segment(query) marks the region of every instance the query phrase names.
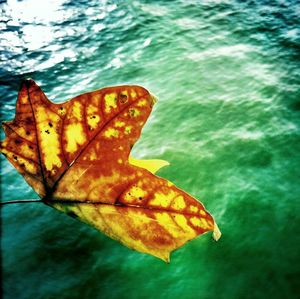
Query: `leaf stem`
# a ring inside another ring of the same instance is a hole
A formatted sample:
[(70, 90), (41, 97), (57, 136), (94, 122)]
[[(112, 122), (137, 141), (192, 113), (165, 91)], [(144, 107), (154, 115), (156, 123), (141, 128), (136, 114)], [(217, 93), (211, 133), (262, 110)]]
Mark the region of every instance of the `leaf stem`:
[(37, 203), (43, 202), (44, 202), (44, 201), (40, 199), (41, 200), (35, 199), (27, 199), (23, 200), (13, 200), (0, 202), (1, 207), (3, 205), (11, 204), (22, 203), (32, 203), (39, 202)]

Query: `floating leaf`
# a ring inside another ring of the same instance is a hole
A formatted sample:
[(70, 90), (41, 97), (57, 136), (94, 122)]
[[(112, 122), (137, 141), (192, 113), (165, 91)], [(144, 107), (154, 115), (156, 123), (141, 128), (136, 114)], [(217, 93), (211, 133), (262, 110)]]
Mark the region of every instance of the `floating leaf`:
[(156, 171), (169, 163), (161, 160), (137, 160), (129, 156), (132, 147), (140, 136), (142, 128), (151, 112), (155, 99), (146, 89), (138, 86), (122, 86), (105, 88), (78, 96), (62, 104), (51, 103), (33, 80), (26, 80), (22, 84), (18, 97), (15, 120), (8, 122), (4, 122), (3, 126), (7, 137), (1, 144), (1, 151), (43, 200), (47, 204), (87, 223), (127, 246), (138, 251), (150, 254), (167, 261), (171, 252), (197, 236), (208, 231), (214, 231), (214, 238), (218, 239), (221, 235), (213, 219), (200, 202), (168, 181), (155, 175)]

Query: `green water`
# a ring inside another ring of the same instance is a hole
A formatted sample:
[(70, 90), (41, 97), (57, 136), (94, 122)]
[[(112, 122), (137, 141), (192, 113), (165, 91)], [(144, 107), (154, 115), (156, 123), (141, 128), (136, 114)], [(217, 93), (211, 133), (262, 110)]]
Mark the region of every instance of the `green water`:
[[(236, 0), (202, 1), (191, 0), (185, 1), (34, 1), (3, 1), (0, 5), (0, 82), (1, 120), (13, 119), (18, 87), (22, 78), (33, 77), (51, 100), (57, 102), (64, 101), (78, 94), (105, 86), (130, 83), (144, 86), (160, 98), (133, 151), (136, 158), (158, 158), (170, 161), (171, 165), (160, 171), (159, 175), (172, 181), (178, 186), (200, 199), (214, 216), (223, 234), (219, 242), (212, 242), (210, 233), (198, 238), (172, 254), (170, 264), (130, 250), (93, 229), (42, 204), (11, 205), (1, 208), (2, 293), (6, 299), (73, 298), (162, 298), (166, 299), (273, 298), (299, 298), (300, 290), (299, 226), (300, 126), (300, 54), (299, 1), (240, 1)], [(5, 159), (1, 157), (1, 189), (2, 201), (38, 197)]]

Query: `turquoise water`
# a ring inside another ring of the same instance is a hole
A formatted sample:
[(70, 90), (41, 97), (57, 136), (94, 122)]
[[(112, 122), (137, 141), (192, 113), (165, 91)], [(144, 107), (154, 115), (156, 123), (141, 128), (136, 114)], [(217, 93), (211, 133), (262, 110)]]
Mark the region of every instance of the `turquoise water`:
[[(0, 4), (0, 80), (1, 120), (14, 118), (14, 107), (21, 79), (30, 77), (37, 81), (50, 99), (56, 102), (64, 101), (78, 94), (105, 86), (130, 83), (144, 86), (159, 98), (140, 140), (133, 149), (136, 158), (158, 158), (170, 161), (171, 165), (160, 171), (159, 175), (170, 180), (202, 201), (218, 222), (223, 235), (219, 242), (214, 243), (208, 233), (173, 253), (170, 264), (130, 250), (93, 229), (42, 204), (8, 205), (1, 209), (2, 233), (1, 237), (3, 298), (170, 298), (174, 299), (257, 298), (299, 298), (300, 257), (299, 223), (300, 131), (300, 54), (300, 6), (298, 1), (179, 0), (175, 1), (27, 1), (5, 1)], [(11, 166), (1, 156), (1, 187), (2, 201), (38, 197)]]

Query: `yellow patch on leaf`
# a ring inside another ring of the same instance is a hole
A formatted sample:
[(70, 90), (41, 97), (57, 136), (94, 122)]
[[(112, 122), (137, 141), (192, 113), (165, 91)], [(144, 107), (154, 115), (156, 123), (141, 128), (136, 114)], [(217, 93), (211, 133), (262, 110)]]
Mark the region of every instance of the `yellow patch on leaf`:
[(85, 140), (86, 142), (86, 137), (84, 133), (83, 125), (80, 123), (72, 123), (74, 124), (69, 124), (66, 128), (65, 132), (66, 138), (66, 151), (70, 153), (73, 153), (77, 151), (80, 145), (84, 144)]
[(77, 218), (101, 231), (110, 237), (135, 250), (155, 256), (168, 262), (170, 253), (195, 237), (209, 231), (213, 231), (213, 235), (216, 240), (222, 235), (213, 219), (200, 202), (170, 182), (153, 174), (169, 163), (162, 160), (136, 160), (130, 156), (130, 150), (140, 136), (142, 128), (148, 117), (156, 100), (146, 89), (138, 86), (121, 86), (105, 88), (81, 95), (62, 104), (51, 103), (33, 80), (27, 80), (22, 83), (18, 97), (15, 120), (3, 124), (7, 138), (1, 143), (1, 151), (44, 201), (48, 205)]
[(109, 113), (112, 109), (117, 108), (116, 95), (117, 97), (116, 93), (108, 93), (110, 94), (106, 94), (104, 98), (105, 100), (105, 112)]

